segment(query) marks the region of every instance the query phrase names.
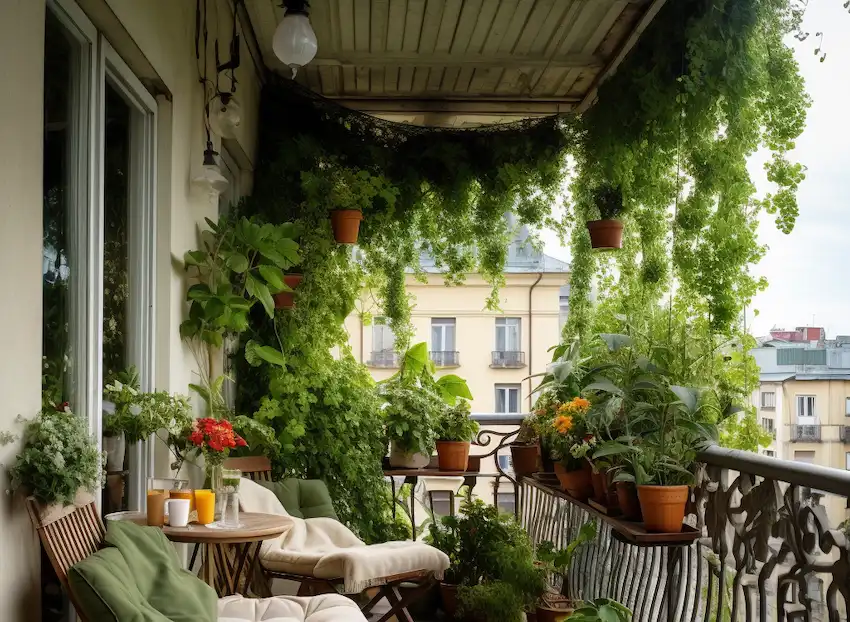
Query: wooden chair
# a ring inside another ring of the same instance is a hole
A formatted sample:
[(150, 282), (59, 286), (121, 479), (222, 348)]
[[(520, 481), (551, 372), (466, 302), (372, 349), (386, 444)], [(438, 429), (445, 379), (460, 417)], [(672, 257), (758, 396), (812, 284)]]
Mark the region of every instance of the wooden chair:
[(272, 469), (270, 461), (266, 456), (247, 456), (230, 458), (224, 461), (223, 466), (227, 469), (239, 469), (245, 477), (255, 481), (271, 481), (272, 475)]
[(68, 595), (78, 613), (82, 610), (68, 584), (68, 571), (70, 567), (94, 553), (103, 546), (105, 535), (105, 527), (98, 512), (93, 495), (86, 493), (79, 493), (73, 505), (64, 506), (44, 506), (36, 501), (34, 497), (29, 497), (26, 503), (32, 522), (38, 533), (42, 544), (62, 586)]

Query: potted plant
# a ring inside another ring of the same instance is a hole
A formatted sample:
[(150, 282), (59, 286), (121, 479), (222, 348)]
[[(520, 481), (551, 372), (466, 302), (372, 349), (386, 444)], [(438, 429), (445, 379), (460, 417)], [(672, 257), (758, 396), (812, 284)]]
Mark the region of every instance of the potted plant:
[(591, 475), (592, 471), (587, 458), (594, 445), (594, 439), (586, 433), (585, 417), (590, 406), (590, 402), (583, 398), (577, 397), (570, 401), (559, 406), (551, 434), (553, 451), (558, 460), (555, 465), (555, 472), (564, 491), (580, 501), (586, 501), (593, 492)]
[(384, 411), (387, 439), (390, 444), (389, 466), (400, 468), (420, 469), (428, 466), (432, 454), (436, 447), (434, 421), (441, 416), (446, 406), (432, 391), (419, 387), (410, 387), (398, 382), (387, 384), (382, 394), (387, 403)]
[(568, 579), (568, 573), (574, 557), (580, 548), (594, 540), (597, 534), (596, 522), (590, 522), (582, 525), (575, 538), (563, 549), (556, 549), (551, 541), (543, 541), (538, 547), (536, 553), (537, 559), (544, 565), (547, 574), (552, 574), (560, 578), (561, 586), (559, 591), (550, 590), (542, 596), (536, 610), (537, 622), (561, 622), (566, 619), (572, 610), (572, 604), (568, 597), (570, 593)]
[[(103, 398), (103, 448), (106, 455), (106, 467), (107, 473), (123, 471), (126, 450), (126, 438), (124, 430), (121, 424), (122, 411), (128, 407), (139, 392), (139, 375), (135, 366), (131, 366), (117, 374), (105, 386)], [(126, 404), (122, 403), (126, 398)]]
[(65, 505), (73, 503), (80, 491), (92, 493), (102, 485), (102, 457), (93, 438), (89, 435), (87, 422), (69, 409), (67, 402), (54, 407), (46, 407), (35, 417), (26, 421), (23, 436), (23, 446), (10, 470), (13, 489), (22, 489), (43, 505), (56, 504)]
[(528, 534), (512, 515), (504, 513), (480, 500), (465, 500), (458, 516), (446, 516), (430, 524), (426, 541), (449, 555), (450, 565), (441, 584), (444, 610), (449, 618), (460, 612), (467, 619), (485, 622), (521, 621), (525, 611), (532, 611), (534, 605), (546, 588), (544, 568), (535, 564), (534, 553)]
[(299, 273), (286, 273), (283, 277), (285, 288), (274, 295), (275, 309), (292, 309), (295, 305), (295, 291), (303, 279), (303, 275)]
[(604, 598), (582, 603), (567, 619), (570, 622), (629, 622), (632, 618), (632, 612), (622, 604), (611, 599)]
[(591, 240), (591, 247), (595, 249), (617, 249), (622, 247), (623, 222), (616, 218), (624, 212), (623, 196), (620, 187), (609, 184), (603, 184), (595, 190), (595, 203), (601, 219), (586, 221)]
[(437, 421), (436, 428), (436, 447), (440, 471), (467, 471), (471, 443), (479, 429), (478, 423), (470, 418), (470, 410), (469, 401), (461, 400), (455, 406), (445, 409)]
[(516, 439), (510, 445), (513, 468), (517, 478), (529, 477), (540, 470), (540, 436), (535, 428), (537, 414), (532, 414), (521, 423)]

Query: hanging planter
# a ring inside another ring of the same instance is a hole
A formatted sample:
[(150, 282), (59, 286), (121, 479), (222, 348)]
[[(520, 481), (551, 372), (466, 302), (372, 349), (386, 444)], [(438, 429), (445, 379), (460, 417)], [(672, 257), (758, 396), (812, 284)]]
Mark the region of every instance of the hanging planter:
[(295, 290), (303, 279), (303, 274), (286, 274), (284, 277), (284, 283), (293, 291), (283, 291), (274, 295), (275, 309), (292, 309), (295, 305), (294, 297), (295, 295)]
[(343, 244), (356, 244), (358, 240), (360, 223), (363, 219), (362, 211), (357, 210), (335, 210), (331, 212), (331, 222), (336, 242)]
[(624, 212), (623, 196), (620, 188), (609, 184), (603, 184), (595, 191), (595, 203), (600, 215), (600, 219), (588, 221), (586, 223), (590, 236), (592, 248), (602, 250), (618, 249), (622, 248), (622, 240), (624, 225), (617, 217)]

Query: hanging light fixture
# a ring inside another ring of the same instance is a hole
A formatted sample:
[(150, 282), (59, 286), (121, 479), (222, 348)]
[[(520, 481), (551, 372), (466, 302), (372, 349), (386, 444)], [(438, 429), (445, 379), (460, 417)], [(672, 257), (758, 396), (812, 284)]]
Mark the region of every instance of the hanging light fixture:
[(284, 0), (281, 6), (286, 9), (285, 16), (278, 26), (273, 38), (273, 50), (276, 56), (286, 65), (292, 69), (292, 78), (294, 79), (298, 69), (307, 64), (315, 57), (318, 48), (316, 36), (310, 23), (308, 15), (308, 0)]
[(228, 185), (228, 181), (221, 173), (215, 159), (217, 152), (213, 150), (212, 142), (208, 140), (206, 144), (204, 155), (203, 167), (198, 175), (194, 177), (193, 182), (198, 188), (205, 192), (208, 197), (213, 201), (217, 200), (220, 193), (227, 189)]
[(241, 106), (232, 93), (218, 93), (213, 99), (210, 104), (209, 121), (211, 130), (217, 135), (223, 138), (235, 138), (237, 129), (241, 122)]

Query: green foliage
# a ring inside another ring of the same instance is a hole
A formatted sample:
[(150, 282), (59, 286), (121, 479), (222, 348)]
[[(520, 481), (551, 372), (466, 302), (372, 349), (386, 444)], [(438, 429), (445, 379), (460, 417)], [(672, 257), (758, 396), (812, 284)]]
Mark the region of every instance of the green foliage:
[(185, 339), (197, 338), (212, 347), (221, 347), (225, 333), (242, 333), (248, 328), (248, 314), (254, 304), (259, 302), (269, 317), (274, 316), (274, 302), (271, 294), (292, 290), (283, 283), (284, 272), (299, 262), (298, 244), (291, 238), (297, 237), (297, 228), (291, 223), (265, 224), (243, 217), (237, 220), (223, 217), (216, 223), (206, 218), (209, 229), (201, 232), (203, 249), (186, 252), (184, 259), (186, 269), (197, 282), (188, 289), (187, 299), (191, 304), (189, 316), (180, 326), (181, 337)]
[(616, 218), (624, 212), (623, 195), (620, 188), (607, 183), (602, 183), (594, 192), (594, 203), (601, 219), (612, 219)]
[(437, 418), (435, 428), (437, 440), (454, 441), (472, 441), (479, 430), (479, 424), (470, 418), (470, 406), (468, 401), (461, 401), (457, 405), (444, 410), (443, 414)]
[(23, 437), (23, 447), (10, 471), (13, 489), (23, 488), (40, 502), (46, 504), (54, 503), (67, 504), (73, 502), (79, 490), (93, 492), (100, 487), (103, 466), (102, 457), (93, 438), (89, 435), (87, 421), (67, 409), (46, 409), (32, 419), (26, 421)]
[[(590, 304), (590, 276), (600, 262), (602, 304), (609, 300), (616, 313), (634, 317), (642, 310), (651, 310), (669, 295), (690, 315), (704, 315), (707, 323), (706, 333), (730, 337), (739, 317), (756, 292), (767, 285), (747, 268), (761, 259), (765, 250), (755, 236), (761, 211), (775, 215), (778, 229), (791, 232), (798, 212), (796, 193), (805, 169), (787, 158), (804, 126), (809, 101), (793, 53), (783, 40), (797, 25), (799, 17), (786, 0), (723, 0), (707, 3), (700, 0), (682, 0), (664, 6), (613, 77), (600, 86), (598, 101), (581, 119), (587, 136), (576, 156), (578, 173), (571, 189), (573, 222), (580, 225), (594, 213), (593, 190), (605, 182), (621, 187), (628, 212), (623, 250), (602, 259), (592, 254), (583, 225), (573, 228), (571, 314), (564, 335), (586, 335), (595, 330)], [(748, 157), (761, 148), (769, 151), (768, 178), (776, 188), (759, 201), (747, 167)]]
[(445, 575), (445, 582), (459, 585), (458, 599), (461, 610), (475, 617), (494, 622), (502, 620), (520, 620), (523, 612), (531, 609), (546, 589), (545, 570), (534, 563), (534, 551), (528, 534), (512, 515), (506, 514), (480, 500), (467, 501), (462, 504), (459, 516), (443, 516), (440, 521), (430, 524), (426, 540), (449, 556), (450, 566)]
[(544, 541), (538, 546), (536, 554), (538, 560), (547, 564), (552, 571), (560, 576), (565, 581), (574, 557), (580, 548), (594, 540), (597, 534), (596, 522), (589, 522), (581, 526), (576, 537), (563, 549), (556, 549), (551, 541)]
[(739, 416), (733, 416), (726, 419), (720, 427), (720, 444), (725, 447), (746, 451), (757, 452), (760, 447), (768, 446), (773, 441), (773, 436), (762, 427), (758, 421), (755, 408), (751, 407), (746, 409), (745, 413)]
[[(114, 412), (104, 417), (104, 435), (114, 435), (124, 432), (127, 443), (132, 444), (146, 439), (161, 430), (165, 430), (166, 436), (179, 435), (191, 426), (194, 417), (188, 397), (180, 395), (172, 395), (164, 391), (145, 393), (139, 391), (137, 376), (134, 368), (130, 368), (104, 387), (104, 400), (114, 403)], [(131, 384), (125, 384), (120, 381), (121, 376)]]
[(404, 453), (419, 453), (431, 456), (436, 446), (435, 424), (443, 418), (447, 407), (434, 392), (424, 388), (407, 386), (398, 382), (385, 384), (381, 396), (386, 400), (385, 419), (388, 440)]
[(565, 619), (569, 622), (629, 622), (632, 618), (632, 611), (620, 603), (611, 599), (603, 598), (584, 603), (570, 615)]

